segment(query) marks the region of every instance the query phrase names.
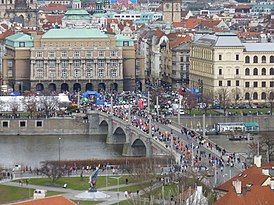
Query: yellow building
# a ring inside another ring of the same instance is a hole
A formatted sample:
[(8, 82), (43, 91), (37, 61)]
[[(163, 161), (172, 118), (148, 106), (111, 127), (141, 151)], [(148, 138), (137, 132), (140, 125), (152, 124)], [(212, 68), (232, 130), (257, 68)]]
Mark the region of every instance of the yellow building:
[[(12, 88), (19, 91), (24, 90), (41, 90), (58, 91), (77, 91), (96, 90), (115, 91), (142, 89), (144, 78), (144, 69), (142, 56), (136, 57), (133, 41), (129, 38), (119, 35), (108, 35), (96, 29), (52, 29), (43, 35), (34, 35), (29, 37), (32, 41), (33, 46), (24, 47), (20, 47), (20, 39), (13, 36), (7, 38), (7, 42), (18, 42), (19, 44), (14, 46), (10, 45), (7, 46), (7, 53), (4, 59), (4, 76), (6, 81)], [(17, 63), (22, 57), (15, 58), (12, 52), (16, 51), (19, 56), (19, 50), (24, 50), (24, 54), (27, 58), (24, 58), (25, 63), (21, 65)], [(20, 75), (29, 80), (23, 83), (24, 87), (20, 89), (15, 86), (21, 82)], [(9, 70), (13, 70), (13, 75), (9, 75)], [(25, 39), (29, 36), (23, 33)], [(17, 74), (20, 72), (24, 74)]]
[(227, 92), (227, 99), (232, 105), (238, 102), (259, 103), (263, 103), (272, 98), (274, 99), (274, 43), (242, 43), (238, 37), (234, 34), (228, 33), (219, 33), (215, 34), (209, 34), (197, 36), (190, 48), (191, 52), (190, 57), (190, 87), (195, 88), (201, 91), (203, 95), (211, 93), (216, 103), (219, 101), (220, 91)]

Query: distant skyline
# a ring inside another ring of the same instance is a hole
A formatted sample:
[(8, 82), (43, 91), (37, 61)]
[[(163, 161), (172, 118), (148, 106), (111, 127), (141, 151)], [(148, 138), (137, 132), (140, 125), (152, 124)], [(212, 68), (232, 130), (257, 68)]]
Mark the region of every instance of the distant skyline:
[(122, 4), (120, 5), (127, 4), (137, 4), (137, 0), (111, 0), (111, 4)]

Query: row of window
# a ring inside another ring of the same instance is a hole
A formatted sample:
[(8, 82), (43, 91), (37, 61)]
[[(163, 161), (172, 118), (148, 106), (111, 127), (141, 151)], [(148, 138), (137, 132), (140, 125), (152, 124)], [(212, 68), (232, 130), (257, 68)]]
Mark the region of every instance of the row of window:
[[(233, 85), (232, 84), (231, 80), (227, 80), (226, 83), (226, 85), (223, 82), (225, 81), (219, 81), (219, 86), (229, 86), (229, 87)], [(259, 87), (259, 82), (255, 81), (254, 83), (253, 81), (253, 87), (255, 88)], [(266, 81), (262, 81), (261, 83), (261, 87), (267, 87), (267, 85)], [(245, 87), (249, 88), (250, 86), (251, 88), (251, 83), (249, 82), (245, 82)], [(235, 86), (240, 86), (240, 81), (238, 80), (235, 81)], [(270, 81), (269, 87), (274, 87), (274, 81)]]
[[(235, 56), (235, 60), (238, 61), (240, 60), (239, 54), (236, 54)], [(222, 55), (220, 53), (218, 57), (219, 61), (223, 60), (222, 59)]]
[[(56, 57), (56, 52), (54, 51), (48, 51), (48, 55), (46, 56), (44, 56), (44, 52), (40, 51), (37, 51), (36, 53), (36, 57)], [(94, 56), (93, 51), (86, 51), (85, 54), (86, 57), (92, 57)], [(81, 55), (80, 51), (74, 51), (73, 57), (81, 57)], [(68, 57), (68, 51), (61, 51), (61, 57)], [(105, 57), (105, 51), (98, 51), (98, 57)], [(112, 57), (116, 57), (117, 55), (117, 51), (110, 51), (110, 56)]]
[[(75, 69), (73, 72), (72, 77), (76, 78), (80, 78), (81, 77), (83, 72), (79, 69)], [(90, 69), (85, 71), (85, 77), (87, 78), (91, 78), (94, 76), (94, 72), (93, 69)], [(44, 73), (45, 74), (43, 70), (37, 70), (35, 73), (35, 77), (38, 78), (43, 78), (45, 77)], [(106, 70), (104, 69), (98, 69), (98, 77), (102, 78), (105, 77), (106, 77)], [(110, 77), (115, 78), (118, 76), (118, 70), (116, 69), (111, 69), (110, 72)], [(62, 70), (60, 76), (62, 78), (68, 78), (69, 76), (69, 72), (66, 70)], [(52, 71), (49, 72), (49, 77), (52, 78), (56, 78), (56, 72)]]
[[(259, 63), (259, 59), (258, 56), (253, 56), (253, 60), (252, 63)], [(246, 56), (245, 59), (245, 63), (251, 63), (251, 59), (250, 56)], [(267, 59), (266, 56), (262, 56), (261, 59), (261, 63), (267, 63)], [(269, 63), (274, 63), (274, 56), (270, 56), (269, 61)]]
[[(94, 61), (91, 60), (85, 61), (85, 64), (87, 68), (92, 68), (94, 64), (95, 65)], [(44, 66), (44, 61), (36, 61), (35, 66), (37, 68), (43, 68)], [(61, 63), (60, 63), (62, 68), (66, 68), (69, 67), (69, 61), (61, 61)], [(76, 60), (74, 61), (73, 62), (73, 66), (78, 68), (81, 67), (81, 62), (80, 60)], [(110, 67), (118, 67), (118, 61), (116, 60), (111, 60), (110, 63)], [(55, 68), (56, 66), (56, 61), (49, 61), (48, 64), (49, 68)], [(105, 67), (105, 63), (106, 64), (105, 60), (98, 60), (98, 67)]]
[[(1, 127), (4, 128), (9, 128), (10, 126), (10, 121), (6, 120), (2, 120), (4, 121), (1, 121)], [(25, 120), (21, 120), (20, 119), (19, 124), (18, 126), (24, 128), (28, 127), (27, 126), (27, 121)], [(43, 127), (43, 121), (39, 120), (35, 121), (35, 125), (36, 129), (38, 127)]]
[[(259, 72), (258, 68), (254, 68), (253, 71), (253, 75), (259, 75)], [(267, 75), (267, 72), (266, 68), (262, 68), (261, 71), (261, 75)], [(245, 75), (247, 76), (251, 75), (249, 74), (251, 73), (249, 68), (246, 68), (245, 71)], [(274, 68), (270, 68), (269, 73), (269, 75), (274, 75)], [(219, 75), (223, 75), (223, 69), (219, 69)], [(239, 69), (236, 69), (236, 75), (239, 75)]]
[(43, 42), (42, 44), (44, 48), (51, 47), (108, 47), (110, 46), (110, 42), (62, 42), (56, 41), (58, 42)]
[[(246, 92), (244, 96), (244, 99), (247, 100), (259, 100), (259, 96), (257, 92), (252, 93)], [(267, 96), (268, 95), (264, 92), (262, 92), (260, 96), (261, 101), (262, 100), (266, 100), (267, 98), (270, 99), (274, 99), (274, 93), (272, 92)]]

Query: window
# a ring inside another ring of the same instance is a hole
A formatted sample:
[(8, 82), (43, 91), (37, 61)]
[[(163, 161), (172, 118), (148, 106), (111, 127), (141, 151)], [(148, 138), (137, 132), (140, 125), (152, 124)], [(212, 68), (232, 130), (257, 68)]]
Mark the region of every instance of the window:
[(258, 75), (258, 70), (259, 69), (255, 68), (253, 70), (253, 75)]
[(239, 80), (236, 80), (236, 86), (240, 86)]
[(19, 127), (26, 127), (26, 121), (19, 121)]
[(266, 75), (266, 69), (264, 68), (262, 68), (261, 75)]
[(262, 81), (262, 87), (266, 87), (266, 82), (264, 81)]
[(270, 87), (274, 87), (274, 81), (270, 81)]
[(61, 67), (63, 68), (67, 68), (68, 66), (68, 61), (61, 61)]
[(255, 87), (253, 88), (258, 87), (258, 82), (253, 82), (253, 87)]
[(112, 56), (110, 57), (116, 57), (117, 53), (116, 55), (116, 51), (111, 51), (110, 55)]
[(255, 92), (253, 94), (253, 100), (257, 100), (258, 98), (258, 94), (259, 93)]
[(246, 76), (250, 75), (250, 69), (248, 68), (245, 69), (245, 74)]
[(56, 62), (54, 61), (49, 61), (49, 68), (55, 68), (56, 64)]
[(68, 77), (68, 73), (67, 70), (63, 69), (61, 73), (61, 77), (64, 78)]
[(222, 69), (219, 69), (219, 75), (222, 75)]
[(266, 93), (264, 92), (262, 93), (261, 94), (261, 98), (262, 100), (266, 100)]
[(245, 87), (250, 87), (250, 83), (249, 82), (245, 82)]
[(9, 127), (9, 121), (2, 121), (2, 127)]
[(44, 66), (44, 62), (42, 61), (36, 61), (36, 67), (39, 68), (43, 68)]
[(36, 53), (36, 57), (43, 57), (43, 52), (39, 51), (37, 52)]
[(249, 100), (250, 99), (250, 95), (247, 91), (247, 93), (245, 93), (245, 100)]
[(74, 57), (80, 57), (80, 52), (79, 51), (75, 51), (74, 53)]
[(61, 57), (67, 57), (67, 51), (62, 51), (61, 53)]
[(49, 71), (49, 76), (51, 79), (56, 77), (56, 72), (54, 71)]
[(259, 57), (255, 56), (253, 58), (253, 63), (258, 63), (258, 58)]
[(222, 58), (222, 55), (219, 55), (219, 59), (221, 62)]
[(240, 60), (239, 59), (239, 54), (236, 54), (236, 61)]
[(250, 58), (251, 57), (247, 56), (245, 58), (245, 63), (250, 63)]
[(123, 41), (123, 46), (129, 46), (129, 41)]
[(117, 69), (111, 69), (111, 77), (113, 78), (117, 77)]
[(231, 86), (231, 81), (229, 79), (227, 82), (227, 86)]
[(25, 42), (19, 42), (19, 47), (25, 47)]
[(274, 69), (272, 68), (270, 68), (270, 75), (274, 75)]
[(89, 60), (90, 61), (86, 61), (86, 67), (88, 68), (92, 68), (93, 66), (93, 61)]
[(86, 51), (86, 57), (92, 57), (92, 51)]
[(113, 67), (117, 67), (118, 64), (116, 60), (111, 60), (110, 62), (110, 66)]
[(104, 51), (99, 51), (99, 57), (104, 57), (105, 54)]
[(93, 77), (93, 70), (92, 69), (88, 69), (87, 71), (86, 69), (86, 77), (89, 78)]
[(262, 63), (266, 63), (266, 56), (262, 56), (261, 61), (262, 59)]
[(81, 63), (78, 59), (77, 61), (74, 61), (74, 67), (75, 67), (79, 68)]
[(222, 81), (219, 81), (219, 86), (222, 86)]
[(270, 56), (270, 63), (274, 63), (274, 56)]
[(35, 74), (36, 77), (39, 78), (43, 78), (44, 74), (43, 70), (37, 70)]
[(236, 71), (236, 75), (239, 75), (239, 69), (237, 67)]
[(98, 67), (105, 67), (105, 61), (101, 60), (99, 60), (98, 65)]
[(104, 77), (105, 73), (104, 69), (99, 69), (98, 76), (99, 77), (101, 78)]
[(79, 69), (75, 69), (74, 72), (74, 77), (77, 78), (81, 77), (81, 71)]
[(180, 62), (184, 62), (184, 57), (182, 57), (184, 56), (180, 57)]
[(51, 42), (49, 42), (49, 47), (52, 47), (53, 45), (53, 43)]
[(55, 52), (53, 51), (49, 51), (49, 52), (48, 56), (51, 57), (55, 57)]
[(43, 127), (43, 121), (37, 120), (36, 123), (36, 127)]

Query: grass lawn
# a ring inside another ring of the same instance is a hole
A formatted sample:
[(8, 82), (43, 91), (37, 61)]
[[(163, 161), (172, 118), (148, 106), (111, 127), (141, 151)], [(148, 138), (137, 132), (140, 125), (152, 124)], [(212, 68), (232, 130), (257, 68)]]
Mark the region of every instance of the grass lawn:
[[(2, 185), (0, 185), (0, 204), (23, 200), (28, 200), (26, 199), (32, 198), (34, 189), (30, 189), (23, 187), (17, 187)], [(63, 193), (59, 192), (48, 191), (47, 194), (47, 196), (59, 195)]]
[[(141, 184), (143, 185), (138, 184), (140, 185), (131, 185), (123, 187), (120, 187), (119, 190), (121, 192), (127, 191), (129, 192), (136, 193), (137, 190), (141, 190), (142, 188), (146, 187), (146, 184)], [(111, 191), (118, 191), (118, 189), (116, 188), (112, 189), (109, 190)]]
[(248, 109), (227, 109), (227, 112), (236, 113), (240, 114), (241, 113), (255, 113), (259, 112), (266, 113), (271, 110), (269, 109), (271, 108), (252, 108)]
[(193, 114), (197, 115), (201, 115), (207, 113), (205, 114), (219, 114), (221, 113), (217, 110), (211, 109), (205, 111), (207, 112), (204, 111), (206, 110), (203, 110), (193, 109), (192, 111), (191, 109), (191, 113), (189, 110), (186, 110), (187, 114), (195, 115)]
[(81, 205), (93, 205), (101, 203), (101, 201), (87, 201), (75, 200), (71, 200), (76, 203), (79, 202), (80, 204)]
[[(89, 177), (83, 177), (83, 180), (81, 180), (79, 176), (77, 177), (63, 177), (57, 180), (55, 186), (59, 187), (63, 187), (64, 184), (67, 184), (67, 188), (75, 190), (87, 190), (89, 187)], [(48, 178), (31, 178), (29, 182), (29, 184), (33, 185), (46, 186), (51, 186), (51, 180)], [(106, 187), (106, 177), (104, 176), (99, 176), (97, 179), (96, 186), (97, 188), (101, 188)], [(108, 177), (108, 186), (113, 186), (117, 185), (117, 179), (111, 178), (112, 177), (117, 177), (115, 176), (117, 175), (113, 176), (112, 175)], [(122, 176), (119, 181), (120, 186), (121, 185), (125, 184), (125, 179), (130, 177), (126, 176)], [(18, 182), (20, 180), (15, 180), (15, 182)]]

